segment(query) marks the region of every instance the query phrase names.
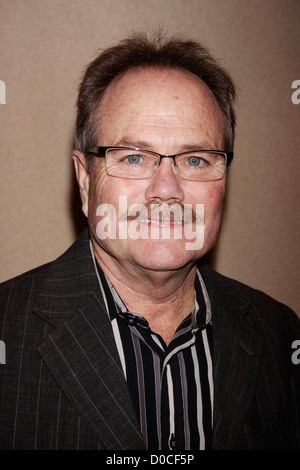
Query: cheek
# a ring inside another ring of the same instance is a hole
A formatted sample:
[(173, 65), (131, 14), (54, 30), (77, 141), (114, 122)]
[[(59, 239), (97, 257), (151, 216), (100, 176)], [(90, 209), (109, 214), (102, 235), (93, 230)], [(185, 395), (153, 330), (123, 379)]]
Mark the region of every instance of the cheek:
[(89, 191), (89, 215), (91, 209), (95, 208), (95, 207), (103, 202), (102, 200), (104, 193), (103, 189), (105, 186), (105, 178), (106, 180), (105, 170), (101, 169), (94, 169), (92, 175), (91, 175)]
[(95, 213), (95, 209), (101, 204), (110, 204), (114, 206), (117, 211), (120, 205), (120, 197), (123, 197), (123, 201), (121, 205), (124, 204), (124, 197), (126, 197), (126, 201), (129, 205), (138, 201), (141, 202), (142, 196), (145, 192), (145, 188), (142, 182), (122, 179), (108, 176), (102, 168), (95, 173), (91, 179), (89, 198), (89, 206)]
[(214, 182), (212, 183), (208, 183), (209, 185), (206, 198), (207, 198), (207, 203), (213, 207), (218, 208), (218, 207), (222, 207), (225, 193), (225, 187), (223, 183), (218, 182)]
[(216, 236), (220, 229), (221, 221), (222, 217), (223, 205), (225, 190), (225, 185), (221, 182), (208, 182), (203, 186), (201, 194), (197, 202), (204, 204), (204, 209), (205, 231), (206, 240), (210, 240)]
[(193, 192), (191, 192), (191, 196), (192, 200), (199, 204), (204, 204), (206, 209), (210, 211), (216, 210), (223, 205), (223, 201), (225, 193), (225, 183), (222, 181), (217, 181), (215, 182), (207, 182), (203, 183)]

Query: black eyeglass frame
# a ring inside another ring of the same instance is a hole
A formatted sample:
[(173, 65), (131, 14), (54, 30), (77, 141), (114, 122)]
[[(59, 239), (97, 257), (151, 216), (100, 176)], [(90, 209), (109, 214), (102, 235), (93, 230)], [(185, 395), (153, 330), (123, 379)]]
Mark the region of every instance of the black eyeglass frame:
[(226, 170), (230, 164), (234, 156), (234, 152), (230, 152), (221, 150), (212, 149), (196, 150), (183, 152), (173, 155), (163, 155), (156, 152), (139, 148), (133, 147), (125, 147), (119, 146), (115, 147), (113, 146), (105, 147), (101, 146), (97, 146), (92, 148), (85, 151), (84, 153), (88, 154), (92, 154), (98, 157), (105, 157), (108, 150), (133, 150), (153, 154), (158, 156), (159, 160), (156, 164), (159, 166), (161, 162), (162, 158), (171, 158), (174, 160), (174, 164), (176, 167), (176, 157), (181, 155), (192, 154), (196, 152), (207, 153), (215, 153), (222, 154), (226, 157), (224, 175)]

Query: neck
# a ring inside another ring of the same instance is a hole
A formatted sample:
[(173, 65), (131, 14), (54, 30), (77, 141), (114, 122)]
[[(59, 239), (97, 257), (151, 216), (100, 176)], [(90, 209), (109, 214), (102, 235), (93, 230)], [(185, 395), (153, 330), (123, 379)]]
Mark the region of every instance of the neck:
[(95, 257), (101, 268), (118, 293), (130, 312), (139, 314), (147, 320), (152, 331), (159, 334), (164, 340), (167, 345), (171, 340), (177, 328), (182, 321), (191, 311), (195, 303), (194, 284), (197, 266), (194, 262), (177, 270), (161, 271), (150, 270), (124, 263), (102, 254), (95, 250)]

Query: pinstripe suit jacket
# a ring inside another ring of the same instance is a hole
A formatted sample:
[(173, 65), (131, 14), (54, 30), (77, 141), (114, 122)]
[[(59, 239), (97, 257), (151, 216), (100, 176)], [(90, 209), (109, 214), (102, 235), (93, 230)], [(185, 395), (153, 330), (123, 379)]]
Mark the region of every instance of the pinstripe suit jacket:
[[(109, 449), (139, 450), (145, 448), (122, 371), (111, 328), (103, 303), (89, 248), (87, 230), (72, 247), (57, 260), (2, 284), (0, 288), (1, 312), (0, 334), (6, 345), (6, 364), (0, 364), (1, 395), (0, 412), (0, 449)], [(211, 299), (213, 315), (214, 411), (213, 449), (300, 449), (299, 429), (300, 367), (291, 363), (292, 342), (300, 337), (299, 319), (293, 312), (264, 294), (222, 276), (205, 266), (200, 266)]]

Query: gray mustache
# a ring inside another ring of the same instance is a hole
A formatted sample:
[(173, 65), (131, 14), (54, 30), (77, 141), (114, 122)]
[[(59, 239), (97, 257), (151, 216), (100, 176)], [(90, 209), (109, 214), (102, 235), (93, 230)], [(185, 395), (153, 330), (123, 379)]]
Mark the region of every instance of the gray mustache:
[(168, 203), (158, 204), (148, 203), (144, 205), (140, 204), (134, 204), (130, 206), (127, 214), (122, 214), (120, 218), (121, 221), (126, 221), (137, 220), (135, 221), (151, 220), (158, 221), (162, 223), (173, 223), (177, 224), (194, 223), (203, 223), (203, 218), (198, 214), (194, 210), (190, 205), (184, 205), (179, 203), (167, 204)]

